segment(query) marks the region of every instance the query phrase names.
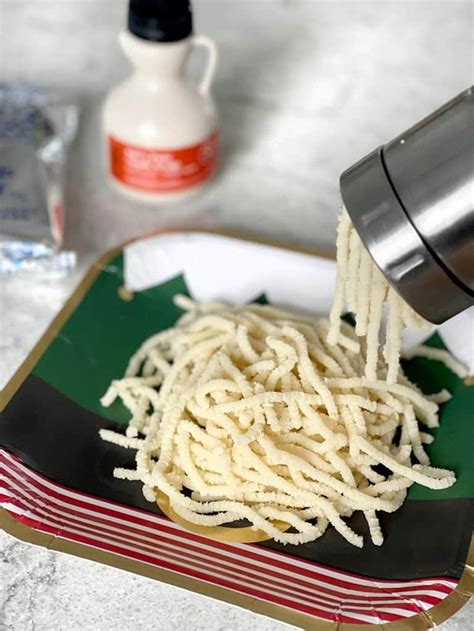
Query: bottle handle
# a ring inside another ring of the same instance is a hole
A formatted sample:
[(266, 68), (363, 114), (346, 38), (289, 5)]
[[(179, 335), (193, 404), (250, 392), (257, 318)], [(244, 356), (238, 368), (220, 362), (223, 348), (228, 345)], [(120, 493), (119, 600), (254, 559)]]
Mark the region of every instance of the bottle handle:
[(213, 40), (203, 35), (198, 35), (193, 37), (192, 42), (193, 46), (200, 46), (206, 48), (208, 53), (208, 57), (207, 64), (202, 77), (198, 85), (198, 88), (201, 94), (206, 95), (208, 94), (214, 77), (217, 64), (218, 54), (217, 48)]

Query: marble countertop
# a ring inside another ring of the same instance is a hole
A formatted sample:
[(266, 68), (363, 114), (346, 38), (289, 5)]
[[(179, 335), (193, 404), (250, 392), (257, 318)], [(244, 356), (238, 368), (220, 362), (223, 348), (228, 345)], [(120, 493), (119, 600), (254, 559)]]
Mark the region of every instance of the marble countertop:
[[(131, 237), (163, 227), (219, 227), (322, 248), (333, 248), (338, 207), (338, 178), (343, 169), (472, 83), (473, 11), (471, 2), (391, 1), (386, 2), (271, 0), (195, 0), (196, 30), (216, 38), (222, 57), (214, 90), (220, 114), (223, 153), (221, 171), (210, 189), (188, 204), (164, 207), (136, 206), (113, 193), (105, 183), (101, 167), (99, 111), (104, 92), (127, 74), (127, 65), (118, 48), (116, 36), (124, 22), (126, 0), (2, 0), (1, 79), (22, 80), (54, 88), (75, 98), (81, 106), (81, 125), (68, 165), (66, 245), (78, 251), (79, 267), (69, 278), (52, 282), (13, 278), (0, 282), (0, 385), (4, 384), (19, 365), (89, 265), (100, 252)], [(192, 629), (277, 631), (288, 626), (204, 597), (94, 563), (26, 545), (0, 532), (0, 629), (19, 631), (108, 631), (153, 629), (159, 620), (167, 620), (165, 631)], [(465, 631), (474, 624), (474, 607), (472, 602), (439, 628), (448, 631)]]

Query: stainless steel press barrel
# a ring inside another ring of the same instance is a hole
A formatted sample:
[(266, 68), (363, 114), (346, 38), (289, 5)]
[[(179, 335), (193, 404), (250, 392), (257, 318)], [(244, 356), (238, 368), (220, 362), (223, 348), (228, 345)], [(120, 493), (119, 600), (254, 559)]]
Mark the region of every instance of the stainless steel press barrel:
[(378, 148), (342, 174), (340, 181), (341, 194), (346, 208), (357, 231), (372, 257), (389, 282), (414, 310), (431, 322), (439, 324), (474, 304), (474, 88), (470, 88), (387, 144)]

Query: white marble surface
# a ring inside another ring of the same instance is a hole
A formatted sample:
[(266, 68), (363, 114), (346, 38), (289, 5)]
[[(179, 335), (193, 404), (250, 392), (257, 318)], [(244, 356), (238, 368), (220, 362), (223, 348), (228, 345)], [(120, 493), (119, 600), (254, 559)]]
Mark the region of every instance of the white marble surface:
[[(165, 226), (218, 226), (319, 247), (333, 247), (338, 201), (338, 177), (341, 171), (380, 143), (387, 140), (473, 82), (473, 5), (469, 2), (394, 1), (388, 2), (269, 0), (195, 0), (197, 29), (216, 38), (222, 53), (215, 88), (222, 124), (223, 154), (222, 169), (213, 186), (201, 197), (186, 205), (166, 208), (137, 207), (113, 194), (105, 185), (100, 162), (98, 105), (104, 92), (128, 71), (115, 39), (124, 19), (125, 0), (0, 0), (1, 17), (0, 58), (2, 79), (25, 80), (69, 92), (82, 104), (81, 129), (69, 163), (67, 195), (67, 243), (79, 252), (79, 268), (71, 278), (56, 283), (14, 279), (0, 282), (0, 385), (8, 379), (64, 301), (87, 265), (99, 252), (130, 237)], [(17, 631), (108, 630), (237, 630), (250, 628), (275, 631), (289, 627), (203, 597), (96, 564), (28, 546), (0, 532), (0, 628)], [(467, 631), (474, 627), (474, 609), (472, 602), (442, 626), (445, 631)]]

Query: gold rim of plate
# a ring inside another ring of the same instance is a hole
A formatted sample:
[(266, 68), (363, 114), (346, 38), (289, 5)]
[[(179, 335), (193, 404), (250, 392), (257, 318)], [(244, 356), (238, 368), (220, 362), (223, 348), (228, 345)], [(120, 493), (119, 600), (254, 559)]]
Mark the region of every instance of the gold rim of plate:
[(0, 529), (20, 540), (52, 550), (65, 553), (127, 571), (201, 594), (287, 623), (309, 631), (428, 631), (447, 620), (466, 604), (474, 593), (474, 537), (473, 537), (463, 573), (457, 587), (440, 603), (423, 612), (402, 620), (385, 624), (366, 624), (332, 623), (267, 602), (189, 577), (156, 567), (106, 551), (96, 549), (83, 544), (59, 538), (55, 536), (34, 530), (15, 520), (4, 509), (0, 509)]

